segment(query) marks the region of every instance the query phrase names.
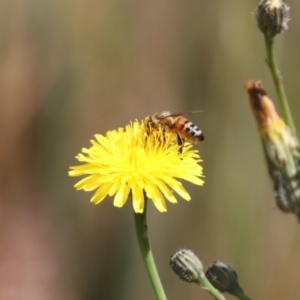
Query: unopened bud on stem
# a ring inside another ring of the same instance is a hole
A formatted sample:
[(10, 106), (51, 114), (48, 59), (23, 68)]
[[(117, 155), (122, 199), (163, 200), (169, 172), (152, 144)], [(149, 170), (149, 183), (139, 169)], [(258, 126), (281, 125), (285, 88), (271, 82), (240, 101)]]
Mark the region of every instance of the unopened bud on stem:
[(299, 142), (297, 138), (279, 115), (271, 99), (269, 98), (260, 81), (251, 81), (246, 82), (246, 89), (249, 95), (251, 107), (257, 122), (258, 128), (262, 141), (267, 164), (270, 176), (273, 181), (275, 192), (275, 198), (278, 208), (284, 212), (291, 212), (296, 214), (300, 220), (300, 153)]
[(240, 286), (238, 280), (238, 276), (235, 270), (228, 264), (224, 262), (220, 261), (215, 261), (213, 265), (208, 268), (206, 272), (206, 276), (213, 286), (221, 292), (227, 292), (235, 296), (240, 299), (247, 300), (251, 299), (245, 294), (243, 290)]
[(170, 260), (170, 264), (175, 273), (179, 276), (179, 278), (189, 283), (193, 282), (201, 286), (205, 290), (209, 293), (217, 300), (225, 300), (224, 296), (214, 287), (206, 277), (204, 272), (202, 263), (199, 259), (191, 250), (187, 249), (179, 249), (176, 253), (172, 255)]
[(179, 277), (181, 279), (188, 282), (194, 282), (198, 283), (199, 282), (199, 278), (203, 276), (204, 272), (203, 271), (203, 266), (200, 260), (199, 259), (191, 250), (187, 249), (181, 249), (171, 256), (170, 263), (171, 266), (174, 271)]
[(256, 10), (256, 14), (255, 15), (259, 29), (265, 34), (265, 36), (271, 39), (275, 37), (275, 35), (279, 34), (288, 29), (288, 25), (287, 24), (290, 19), (289, 16), (289, 11), (290, 7), (282, 0), (262, 0), (258, 6)]

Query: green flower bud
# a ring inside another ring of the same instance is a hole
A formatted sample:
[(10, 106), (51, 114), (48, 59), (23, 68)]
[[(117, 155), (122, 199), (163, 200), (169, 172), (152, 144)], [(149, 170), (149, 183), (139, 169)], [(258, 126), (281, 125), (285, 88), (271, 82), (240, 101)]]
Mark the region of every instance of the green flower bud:
[(172, 255), (170, 260), (170, 264), (175, 273), (179, 276), (179, 278), (187, 282), (193, 282), (198, 283), (200, 278), (204, 277), (203, 266), (199, 259), (191, 250), (187, 249), (181, 249), (176, 252), (176, 253)]
[(206, 272), (206, 276), (212, 285), (221, 292), (227, 292), (241, 299), (250, 299), (243, 291), (239, 284), (238, 280), (238, 276), (235, 270), (228, 264), (224, 262), (220, 261), (215, 261), (213, 265), (208, 268)]

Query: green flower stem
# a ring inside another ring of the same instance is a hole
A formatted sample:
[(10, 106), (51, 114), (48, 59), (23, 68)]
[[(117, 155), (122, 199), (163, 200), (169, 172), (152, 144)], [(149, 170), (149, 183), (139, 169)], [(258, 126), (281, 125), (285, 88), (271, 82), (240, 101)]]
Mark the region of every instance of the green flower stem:
[(289, 127), (294, 135), (296, 136), (296, 130), (291, 113), (289, 107), (283, 84), (280, 71), (278, 69), (274, 54), (274, 39), (270, 38), (268, 38), (265, 34), (265, 43), (266, 47), (267, 57), (268, 64), (272, 74), (273, 79), (275, 84), (276, 90), (279, 100), (283, 115), (283, 118), (285, 122)]
[(215, 288), (212, 285), (206, 277), (204, 273), (203, 272), (203, 276), (200, 276), (198, 280), (198, 284), (210, 294), (213, 296), (215, 300), (226, 300), (224, 296)]
[(152, 253), (148, 236), (147, 227), (146, 213), (147, 207), (147, 201), (145, 201), (145, 205), (144, 212), (140, 214), (138, 213), (134, 213), (135, 226), (136, 230), (137, 237), (140, 250), (144, 264), (153, 289), (157, 299), (160, 300), (167, 300), (166, 296), (157, 271)]

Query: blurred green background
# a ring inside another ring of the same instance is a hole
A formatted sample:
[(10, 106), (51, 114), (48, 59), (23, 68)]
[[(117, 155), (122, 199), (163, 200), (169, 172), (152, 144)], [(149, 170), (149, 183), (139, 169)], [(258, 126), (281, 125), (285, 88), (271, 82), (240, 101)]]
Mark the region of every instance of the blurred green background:
[[(169, 266), (169, 256), (180, 247), (190, 248), (198, 255), (207, 268), (214, 260), (223, 260), (232, 264), (239, 274), (240, 283), (252, 299), (295, 299), (300, 292), (299, 272), (300, 258), (300, 227), (295, 216), (281, 213), (276, 207), (254, 119), (249, 108), (248, 97), (243, 86), (247, 79), (261, 79), (270, 96), (276, 101), (274, 89), (266, 63), (263, 39), (251, 15), (258, 1), (156, 0), (152, 1), (90, 0), (1, 0), (0, 5), (0, 138), (0, 300), (41, 300), (155, 299), (141, 260), (136, 241), (131, 207), (129, 203), (122, 209), (113, 208), (111, 198), (96, 206), (88, 202), (92, 193), (77, 192), (72, 188), (78, 179), (67, 177), (68, 167), (78, 163), (73, 157), (84, 147), (88, 147), (94, 134), (123, 126), (135, 118), (140, 119), (157, 111), (168, 110), (174, 112), (201, 109), (205, 112), (189, 118), (204, 131), (206, 142), (196, 146), (202, 156), (206, 182), (203, 187), (185, 186), (192, 196), (191, 203), (180, 199), (177, 205), (168, 205), (168, 213), (162, 214), (149, 204), (148, 224), (154, 255), (168, 299), (212, 299), (202, 289), (179, 280)], [(290, 0), (292, 20), (288, 31), (276, 38), (276, 53), (297, 127), (300, 128), (299, 113), (299, 68), (300, 2)]]

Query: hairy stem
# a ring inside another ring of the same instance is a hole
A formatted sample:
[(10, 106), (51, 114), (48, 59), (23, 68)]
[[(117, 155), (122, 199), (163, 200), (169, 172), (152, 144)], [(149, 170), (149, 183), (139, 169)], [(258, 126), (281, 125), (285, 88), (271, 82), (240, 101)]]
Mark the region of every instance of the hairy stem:
[(281, 74), (277, 66), (276, 60), (274, 54), (274, 40), (265, 36), (265, 42), (267, 57), (267, 61), (272, 74), (273, 79), (278, 97), (280, 105), (282, 110), (283, 118), (285, 122), (289, 127), (294, 135), (296, 135), (296, 130), (290, 110), (285, 92), (284, 87), (281, 76)]

